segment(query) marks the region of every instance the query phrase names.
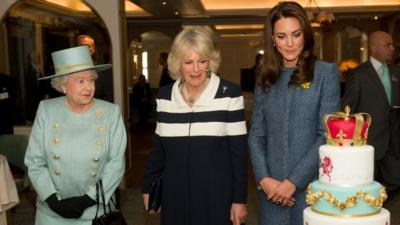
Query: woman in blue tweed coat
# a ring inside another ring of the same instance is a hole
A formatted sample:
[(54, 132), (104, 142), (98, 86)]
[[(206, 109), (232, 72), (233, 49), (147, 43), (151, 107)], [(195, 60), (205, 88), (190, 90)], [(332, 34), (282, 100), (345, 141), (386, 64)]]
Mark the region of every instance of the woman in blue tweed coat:
[(317, 60), (313, 53), (314, 40), (313, 32), (303, 8), (295, 2), (281, 2), (272, 9), (268, 15), (265, 36), (266, 54), (261, 72), (258, 77), (255, 93), (252, 119), (249, 137), (250, 153), (256, 182), (259, 187), (260, 219), (260, 225), (303, 225), (303, 211), (306, 207), (305, 192), (307, 185), (317, 177), (319, 160), (318, 153), (319, 146), (324, 145), (324, 133), (322, 121), (324, 114), (339, 110), (339, 75), (336, 65)]

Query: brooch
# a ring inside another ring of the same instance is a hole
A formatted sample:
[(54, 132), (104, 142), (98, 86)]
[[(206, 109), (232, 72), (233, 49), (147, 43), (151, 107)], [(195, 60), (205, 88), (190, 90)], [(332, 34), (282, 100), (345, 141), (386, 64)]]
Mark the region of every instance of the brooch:
[(298, 88), (303, 89), (309, 89), (310, 88), (312, 83), (310, 82), (306, 82), (301, 84), (300, 85), (299, 83)]

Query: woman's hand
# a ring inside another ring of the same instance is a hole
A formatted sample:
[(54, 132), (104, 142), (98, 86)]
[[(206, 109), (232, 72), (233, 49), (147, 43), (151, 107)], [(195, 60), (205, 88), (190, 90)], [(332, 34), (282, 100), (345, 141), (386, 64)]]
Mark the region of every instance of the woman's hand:
[(148, 193), (144, 193), (143, 195), (142, 193), (144, 206), (146, 211), (148, 211), (148, 206), (149, 198), (149, 194)]
[(259, 183), (259, 184), (264, 192), (267, 196), (268, 201), (269, 200), (275, 196), (275, 192), (276, 188), (280, 185), (281, 182), (275, 179), (270, 177), (265, 177), (267, 178), (263, 178)]
[(287, 179), (286, 179), (282, 181), (275, 190), (275, 195), (272, 199), (272, 201), (280, 205), (290, 207), (294, 205), (295, 201), (296, 200), (292, 197), (295, 191), (296, 191), (296, 187), (292, 182)]
[(161, 212), (161, 206), (157, 211), (151, 210), (150, 211), (148, 210), (149, 204), (148, 206), (149, 200), (149, 195), (148, 193), (144, 193), (143, 195), (142, 193), (143, 198), (143, 202), (144, 204), (145, 210), (149, 212), (149, 214), (157, 214)]
[(246, 222), (247, 216), (247, 209), (245, 204), (237, 203), (232, 203), (231, 210), (230, 220), (231, 220), (233, 225), (239, 225)]

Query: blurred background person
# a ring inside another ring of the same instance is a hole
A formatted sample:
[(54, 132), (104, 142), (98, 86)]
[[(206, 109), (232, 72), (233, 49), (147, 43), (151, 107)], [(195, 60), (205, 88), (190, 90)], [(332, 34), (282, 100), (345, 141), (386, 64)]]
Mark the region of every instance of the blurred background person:
[(251, 92), (255, 92), (254, 91), (256, 80), (257, 74), (261, 67), (263, 60), (263, 54), (259, 53), (258, 53), (255, 58), (255, 64), (250, 68), (249, 75), (249, 84)]
[(35, 51), (27, 54), (27, 62), (25, 76), (25, 86), (24, 90), (25, 94), (23, 98), (25, 103), (24, 106), (26, 112), (25, 119), (28, 124), (31, 124), (35, 118), (36, 111), (38, 107), (40, 101), (44, 96), (41, 95), (42, 91), (39, 87), (39, 82), (38, 80), (43, 74), (40, 68), (40, 57)]
[(161, 176), (163, 181), (162, 188), (161, 225), (239, 225), (245, 221), (247, 216), (246, 204), (247, 192), (247, 158), (246, 125), (244, 115), (244, 105), (240, 87), (219, 77), (215, 73), (218, 69), (220, 62), (220, 55), (215, 46), (212, 31), (202, 27), (194, 26), (185, 29), (178, 34), (173, 42), (168, 60), (168, 66), (172, 76), (178, 80), (172, 85), (168, 85), (160, 88), (157, 97), (157, 120), (155, 140), (153, 148), (150, 154), (142, 188), (145, 208), (148, 209), (148, 202), (152, 181)]
[(150, 85), (146, 80), (145, 76), (142, 73), (139, 77), (138, 81), (134, 85), (132, 89), (132, 104), (133, 108), (136, 108), (138, 112), (138, 121), (139, 125), (145, 125), (147, 124), (152, 104), (152, 94), (151, 90)]
[[(37, 195), (35, 225), (49, 224), (68, 225), (91, 225), (96, 213), (96, 183), (101, 179), (103, 184), (106, 203), (110, 201), (124, 174), (125, 164), (126, 132), (120, 111), (116, 105), (93, 97), (95, 90), (95, 80), (97, 76), (97, 71), (111, 67), (111, 64), (93, 65), (87, 46), (82, 46), (58, 51), (51, 53), (56, 74), (44, 77), (43, 79), (51, 79), (51, 85), (65, 96), (41, 101), (33, 126), (25, 158), (29, 176)], [(99, 208), (99, 215), (104, 214), (102, 204)]]
[(172, 79), (169, 72), (168, 67), (167, 61), (168, 57), (168, 53), (166, 52), (161, 52), (159, 58), (159, 63), (162, 68), (161, 75), (159, 83), (159, 87), (161, 87), (174, 82), (175, 80)]
[(259, 196), (259, 225), (303, 225), (303, 210), (307, 207), (306, 198), (306, 190), (309, 183), (318, 178), (319, 158), (318, 153), (319, 147), (325, 143), (323, 119), (324, 114), (338, 111), (340, 103), (339, 82), (339, 72), (336, 65), (319, 60), (313, 55), (314, 41), (314, 33), (305, 11), (300, 4), (293, 2), (280, 2), (270, 10), (267, 16), (266, 27), (264, 38), (265, 50), (265, 56), (255, 89), (253, 112), (249, 137), (249, 144), (255, 180), (260, 189)]
[(368, 60), (352, 70), (346, 86), (346, 90), (342, 100), (342, 106), (349, 105), (351, 109), (351, 113), (357, 113), (362, 112), (370, 114), (373, 120), (368, 131), (368, 143), (374, 147), (375, 159), (374, 171), (375, 179), (383, 183), (391, 198), (391, 192), (398, 190), (400, 186), (400, 146), (400, 118), (399, 114), (400, 102), (400, 75), (397, 67), (388, 63), (392, 60), (395, 49), (392, 37), (388, 33), (381, 31), (376, 31), (371, 33), (368, 39), (368, 46), (370, 56)]
[[(104, 70), (99, 72), (99, 77), (96, 81), (96, 89), (95, 96), (93, 97), (98, 98), (107, 101), (112, 102), (114, 101), (113, 96), (113, 81), (112, 70), (110, 69), (106, 69)], [(94, 40), (91, 36), (84, 34), (77, 36), (77, 42), (78, 46), (87, 46), (94, 62), (94, 64), (97, 64), (95, 55), (96, 53), (95, 42)], [(107, 55), (105, 60), (109, 60), (108, 56)], [(110, 63), (109, 61), (105, 61), (104, 63)]]
[(13, 128), (15, 120), (16, 106), (16, 86), (15, 79), (8, 75), (4, 74), (0, 72), (0, 128), (0, 135), (5, 134), (14, 134)]

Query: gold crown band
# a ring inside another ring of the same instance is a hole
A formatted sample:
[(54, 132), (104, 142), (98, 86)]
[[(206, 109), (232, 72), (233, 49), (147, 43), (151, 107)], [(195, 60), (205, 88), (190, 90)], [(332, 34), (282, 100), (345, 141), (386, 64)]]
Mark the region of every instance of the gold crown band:
[(73, 64), (69, 64), (58, 67), (55, 69), (56, 73), (58, 73), (63, 72), (68, 70), (69, 71), (74, 68), (77, 67), (92, 66), (94, 65), (90, 62), (85, 62), (87, 63)]

